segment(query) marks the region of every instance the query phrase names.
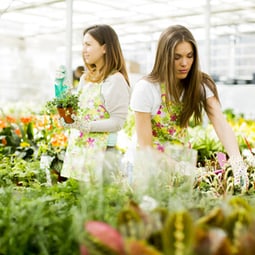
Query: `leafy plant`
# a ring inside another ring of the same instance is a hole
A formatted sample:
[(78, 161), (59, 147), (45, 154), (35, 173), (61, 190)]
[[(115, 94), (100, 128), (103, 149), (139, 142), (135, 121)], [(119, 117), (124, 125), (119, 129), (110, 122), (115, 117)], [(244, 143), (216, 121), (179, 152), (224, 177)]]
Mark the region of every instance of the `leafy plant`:
[(56, 113), (57, 108), (66, 108), (70, 107), (74, 110), (72, 111), (77, 111), (79, 107), (79, 94), (75, 94), (73, 93), (69, 90), (66, 91), (66, 92), (59, 97), (54, 97), (53, 99), (46, 102), (45, 107), (46, 112), (50, 114), (52, 113)]
[(203, 166), (206, 165), (207, 160), (211, 161), (215, 161), (215, 153), (218, 152), (225, 152), (224, 148), (220, 142), (214, 131), (212, 127), (212, 125), (208, 125), (205, 129), (203, 126), (197, 126), (189, 130), (190, 139), (192, 146), (193, 149), (197, 150), (198, 154), (198, 159), (196, 160), (200, 163), (199, 164)]

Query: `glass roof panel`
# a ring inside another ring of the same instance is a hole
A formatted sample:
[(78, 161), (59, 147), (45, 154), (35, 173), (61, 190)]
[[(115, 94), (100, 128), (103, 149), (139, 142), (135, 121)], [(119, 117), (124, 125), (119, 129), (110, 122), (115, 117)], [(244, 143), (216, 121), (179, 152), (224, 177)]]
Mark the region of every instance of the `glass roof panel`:
[[(39, 41), (42, 36), (47, 37), (63, 46), (63, 39), (67, 30), (67, 8), (72, 1), (73, 7), (72, 17), (73, 45), (74, 49), (80, 49), (82, 30), (88, 26), (97, 23), (106, 23), (113, 26), (118, 34), (124, 48), (131, 49), (132, 44), (134, 51), (143, 41), (146, 46), (148, 42), (155, 42), (160, 32), (168, 26), (176, 23), (184, 25), (191, 29), (197, 39), (203, 40), (206, 35), (206, 20), (210, 22), (210, 34), (211, 38), (228, 34), (249, 33), (255, 33), (255, 0), (210, 0), (212, 1), (200, 0), (193, 1), (187, 0), (127, 0), (123, 1), (109, 0), (44, 0), (1, 0), (0, 13), (0, 36), (6, 36), (26, 39), (27, 38), (38, 38)], [(210, 9), (211, 15), (209, 20), (206, 16), (206, 3), (210, 2)]]
[[(206, 0), (198, 0), (194, 1), (186, 0), (139, 0), (126, 0), (122, 2), (114, 0), (73, 0), (73, 30), (79, 31), (88, 25), (96, 23), (107, 23), (115, 27), (121, 36), (125, 37), (128, 31), (132, 37), (132, 34), (134, 43), (141, 40), (140, 33), (156, 33), (163, 30), (167, 26), (174, 23), (181, 23), (188, 26), (194, 30), (205, 27), (205, 12)], [(45, 35), (59, 32), (64, 32), (66, 28), (66, 8), (69, 0), (1, 0), (0, 13), (0, 35), (8, 35), (20, 37), (27, 37)], [(240, 29), (255, 32), (255, 0), (214, 0), (210, 1), (211, 7), (211, 25), (214, 29), (212, 30), (215, 35), (220, 35), (221, 31), (225, 31), (224, 27), (235, 25), (237, 30)]]

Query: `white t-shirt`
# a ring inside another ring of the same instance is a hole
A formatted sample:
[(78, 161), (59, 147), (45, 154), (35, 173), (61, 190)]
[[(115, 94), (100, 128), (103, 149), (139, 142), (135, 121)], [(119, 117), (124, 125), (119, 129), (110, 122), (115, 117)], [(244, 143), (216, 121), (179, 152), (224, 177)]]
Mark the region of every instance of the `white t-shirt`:
[[(152, 83), (147, 81), (143, 79), (142, 79), (136, 83), (133, 88), (130, 104), (130, 108), (134, 111), (151, 113), (152, 116), (156, 115), (157, 112), (162, 102), (161, 99), (161, 95), (160, 84), (158, 83)], [(212, 97), (213, 96), (213, 92), (206, 86), (205, 85), (206, 94), (206, 98)]]

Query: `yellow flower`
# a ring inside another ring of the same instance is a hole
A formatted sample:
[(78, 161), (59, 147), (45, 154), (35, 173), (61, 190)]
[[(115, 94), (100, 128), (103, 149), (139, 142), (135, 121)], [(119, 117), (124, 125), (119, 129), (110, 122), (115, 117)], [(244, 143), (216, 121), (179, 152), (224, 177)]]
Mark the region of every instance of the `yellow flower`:
[(29, 143), (25, 142), (21, 142), (20, 145), (22, 147), (29, 147), (31, 145)]

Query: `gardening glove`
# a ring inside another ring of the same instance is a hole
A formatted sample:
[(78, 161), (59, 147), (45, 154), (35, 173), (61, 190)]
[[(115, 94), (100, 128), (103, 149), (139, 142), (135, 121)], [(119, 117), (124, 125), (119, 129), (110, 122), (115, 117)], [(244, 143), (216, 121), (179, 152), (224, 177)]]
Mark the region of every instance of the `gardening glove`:
[(253, 153), (251, 152), (247, 155), (246, 160), (247, 164), (250, 166), (255, 167), (255, 157)]
[(247, 166), (244, 162), (241, 156), (232, 156), (228, 160), (232, 168), (233, 173), (234, 177), (234, 183), (235, 187), (236, 185), (241, 187), (242, 191), (247, 190), (249, 185), (249, 181), (247, 171)]
[(64, 127), (65, 128), (73, 128), (77, 129), (83, 133), (89, 133), (90, 131), (90, 122), (85, 120), (83, 120), (80, 118), (76, 116), (78, 115), (72, 114), (71, 117), (74, 121), (73, 123), (66, 123), (63, 117), (62, 117), (59, 119), (60, 125)]

